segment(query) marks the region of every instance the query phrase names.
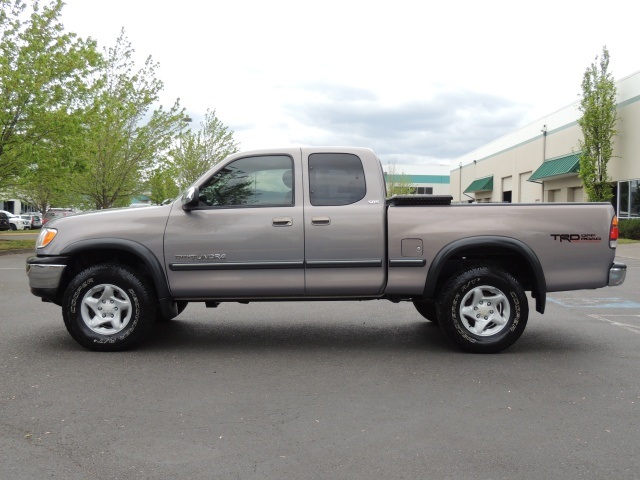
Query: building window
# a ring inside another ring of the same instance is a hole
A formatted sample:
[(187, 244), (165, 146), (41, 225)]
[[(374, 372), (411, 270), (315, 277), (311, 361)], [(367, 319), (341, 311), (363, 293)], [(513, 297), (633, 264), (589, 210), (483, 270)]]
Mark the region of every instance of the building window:
[(637, 180), (622, 181), (618, 183), (618, 216), (621, 218), (636, 218), (640, 217), (640, 180), (636, 179)]
[(433, 187), (417, 187), (416, 190), (417, 190), (416, 193), (419, 194), (429, 194), (429, 195), (433, 194)]

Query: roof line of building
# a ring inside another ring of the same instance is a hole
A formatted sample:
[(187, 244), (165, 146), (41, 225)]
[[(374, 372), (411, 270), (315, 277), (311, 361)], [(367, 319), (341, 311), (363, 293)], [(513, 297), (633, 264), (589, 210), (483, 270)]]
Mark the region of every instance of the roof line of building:
[[(475, 162), (479, 162), (490, 159), (497, 156), (521, 147), (529, 143), (531, 143), (543, 137), (544, 133), (540, 133), (540, 134), (501, 150), (495, 152), (482, 158), (476, 159)], [(578, 124), (577, 119), (561, 126), (546, 132), (547, 136), (552, 135), (572, 127)], [(616, 104), (618, 108), (622, 108), (637, 102), (640, 101), (640, 95), (639, 95)], [(475, 164), (471, 161), (470, 162), (459, 167), (463, 169)]]

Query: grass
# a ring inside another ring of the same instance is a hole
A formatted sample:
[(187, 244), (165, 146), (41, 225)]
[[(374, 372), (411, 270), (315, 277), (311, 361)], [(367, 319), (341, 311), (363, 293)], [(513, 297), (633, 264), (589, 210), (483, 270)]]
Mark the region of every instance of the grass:
[(631, 244), (640, 243), (640, 241), (631, 239), (619, 238), (618, 240), (618, 244)]
[(35, 249), (35, 240), (31, 239), (20, 239), (10, 240), (2, 239), (0, 242), (0, 251), (6, 251)]
[(24, 231), (6, 231), (0, 232), (0, 253), (13, 252), (17, 252), (35, 250), (35, 238), (29, 239), (20, 238), (19, 236), (26, 233), (38, 233), (32, 230), (28, 230)]

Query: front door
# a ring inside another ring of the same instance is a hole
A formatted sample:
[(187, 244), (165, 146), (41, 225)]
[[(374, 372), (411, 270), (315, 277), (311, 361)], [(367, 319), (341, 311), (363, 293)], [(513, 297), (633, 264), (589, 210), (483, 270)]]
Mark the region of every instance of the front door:
[(165, 263), (172, 295), (179, 298), (207, 298), (278, 297), (304, 294), (304, 256), (303, 195), (301, 189), (294, 187), (302, 182), (300, 149), (292, 149), (282, 154), (276, 154), (240, 157), (222, 167), (200, 185), (200, 206), (185, 212), (178, 204), (174, 205), (168, 221), (165, 236)]

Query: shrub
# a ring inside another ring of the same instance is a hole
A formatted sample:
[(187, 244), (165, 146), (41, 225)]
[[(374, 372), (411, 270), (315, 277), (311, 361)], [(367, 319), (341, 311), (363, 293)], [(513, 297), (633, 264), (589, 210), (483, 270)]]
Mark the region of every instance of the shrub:
[(619, 234), (620, 238), (623, 238), (636, 240), (640, 240), (640, 219), (622, 219), (619, 223)]

